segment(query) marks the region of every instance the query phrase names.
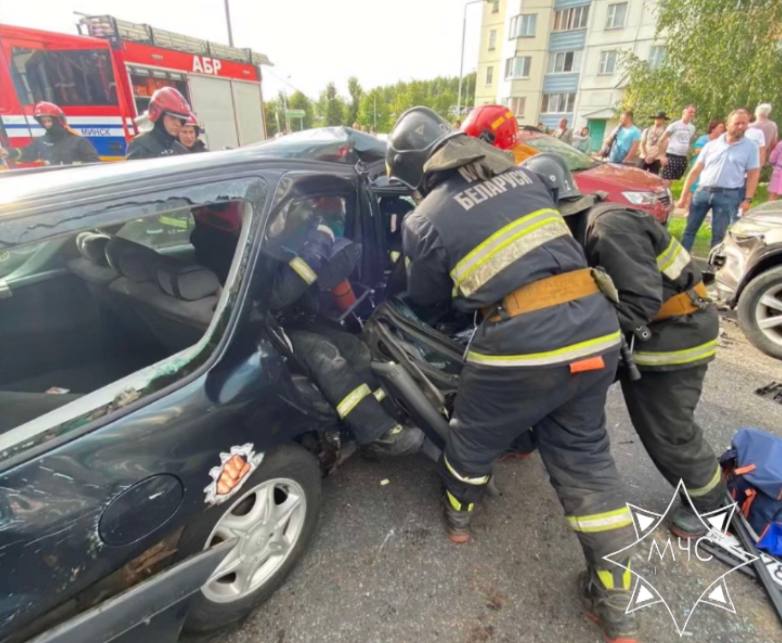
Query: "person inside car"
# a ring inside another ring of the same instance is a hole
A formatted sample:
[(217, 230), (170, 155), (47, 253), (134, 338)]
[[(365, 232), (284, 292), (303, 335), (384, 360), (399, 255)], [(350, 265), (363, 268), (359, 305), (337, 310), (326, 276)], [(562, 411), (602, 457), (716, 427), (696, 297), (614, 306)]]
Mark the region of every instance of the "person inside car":
[(208, 149), (200, 136), (202, 129), (195, 115), (191, 114), (185, 123), (180, 129), (178, 137), (180, 143), (191, 153), (206, 152)]
[(136, 137), (130, 144), (128, 148), (127, 159), (132, 160), (183, 154), (189, 152), (177, 138), (182, 127), (193, 114), (187, 101), (178, 90), (172, 87), (164, 87), (154, 91), (148, 109), (148, 118), (154, 125), (151, 130)]
[(65, 114), (59, 106), (50, 102), (43, 101), (35, 104), (33, 115), (45, 132), (43, 136), (35, 138), (31, 144), (21, 149), (12, 148), (6, 149), (0, 147), (0, 158), (4, 158), (25, 163), (31, 163), (41, 161), (48, 165), (70, 165), (76, 163), (92, 163), (100, 160), (96, 151), (90, 141), (68, 126)]
[[(274, 263), (274, 277), (266, 294), (271, 310), (289, 338), (294, 356), (354, 435), (359, 445), (378, 456), (402, 456), (419, 452), (425, 437), (420, 428), (401, 425), (385, 409), (382, 403), (386, 396), (370, 369), (371, 354), (366, 344), (321, 314), (321, 307), (335, 304), (339, 308), (353, 299), (352, 290), (347, 279), (358, 261), (361, 247), (344, 237), (342, 200), (331, 195), (295, 200), (270, 224), (265, 256)], [(211, 268), (223, 282), (229, 269), (240, 227), (238, 211), (210, 206), (209, 211), (199, 210), (195, 213), (196, 226), (191, 236), (198, 263)]]
[(419, 428), (400, 424), (384, 409), (382, 402), (385, 396), (370, 368), (371, 355), (368, 347), (359, 339), (323, 317), (319, 312), (324, 298), (337, 297), (344, 305), (346, 286), (348, 303), (352, 298), (348, 278), (358, 260), (360, 248), (347, 238), (338, 236), (342, 231), (334, 197), (318, 197), (293, 203), (286, 214), (284, 227), (277, 239), (269, 244), (279, 263), (271, 290), (270, 305), (283, 326), (292, 344), (294, 353), (342, 420), (351, 430), (359, 444), (377, 455), (402, 456), (419, 452), (425, 437)]

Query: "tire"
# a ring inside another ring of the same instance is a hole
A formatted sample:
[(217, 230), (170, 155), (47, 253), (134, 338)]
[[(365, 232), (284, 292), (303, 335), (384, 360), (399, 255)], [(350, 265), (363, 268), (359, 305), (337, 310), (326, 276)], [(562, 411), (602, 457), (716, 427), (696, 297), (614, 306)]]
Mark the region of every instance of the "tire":
[[(745, 288), (740, 296), (737, 308), (739, 323), (744, 333), (752, 344), (764, 353), (782, 360), (782, 323), (771, 326), (767, 326), (769, 318), (782, 317), (782, 265), (768, 270), (755, 277)], [(763, 302), (772, 302), (771, 307)]]
[[(184, 557), (231, 537), (238, 537), (237, 545), (221, 564), (227, 573), (213, 578), (193, 599), (184, 627), (185, 632), (196, 634), (211, 632), (241, 621), (254, 609), (268, 599), (279, 587), (307, 549), (316, 529), (321, 505), (321, 472), (317, 458), (296, 444), (287, 444), (268, 452), (260, 465), (250, 476), (235, 496), (201, 514), (185, 528), (180, 539), (179, 556)], [(291, 541), (287, 549), (282, 542)]]

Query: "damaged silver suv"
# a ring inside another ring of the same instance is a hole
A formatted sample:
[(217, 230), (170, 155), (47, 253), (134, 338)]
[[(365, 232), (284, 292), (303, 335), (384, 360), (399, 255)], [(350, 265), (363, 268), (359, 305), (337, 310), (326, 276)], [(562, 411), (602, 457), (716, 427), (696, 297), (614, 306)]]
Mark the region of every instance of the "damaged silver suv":
[(724, 241), (713, 249), (710, 255), (709, 262), (715, 273), (717, 289), (721, 298), (732, 308), (736, 308), (741, 328), (751, 343), (768, 355), (782, 359), (782, 201), (771, 201), (754, 208), (730, 228)]

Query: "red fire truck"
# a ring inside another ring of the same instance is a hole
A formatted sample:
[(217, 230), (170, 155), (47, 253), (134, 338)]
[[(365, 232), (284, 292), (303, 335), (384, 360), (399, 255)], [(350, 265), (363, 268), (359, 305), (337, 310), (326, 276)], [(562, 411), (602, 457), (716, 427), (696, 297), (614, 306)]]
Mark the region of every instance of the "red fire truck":
[(32, 116), (33, 104), (42, 100), (54, 102), (63, 108), (72, 127), (91, 140), (103, 160), (116, 160), (124, 157), (127, 143), (137, 134), (152, 92), (163, 86), (174, 86), (187, 97), (205, 129), (204, 138), (211, 149), (233, 147), (263, 140), (266, 134), (262, 105), (261, 66), (271, 64), (266, 56), (247, 49), (234, 48), (107, 16), (86, 16), (79, 22), (79, 35), (69, 35), (0, 24), (0, 145), (20, 147), (44, 132)]

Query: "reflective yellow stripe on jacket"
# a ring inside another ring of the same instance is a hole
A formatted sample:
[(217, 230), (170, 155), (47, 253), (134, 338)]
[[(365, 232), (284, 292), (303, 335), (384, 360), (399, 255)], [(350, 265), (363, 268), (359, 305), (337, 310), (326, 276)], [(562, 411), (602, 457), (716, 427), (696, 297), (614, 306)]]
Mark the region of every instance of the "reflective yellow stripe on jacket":
[(372, 391), (367, 384), (361, 384), (347, 395), (337, 404), (336, 409), (340, 418), (343, 419), (367, 396), (372, 395)]
[(671, 237), (671, 240), (667, 247), (661, 254), (657, 256), (657, 265), (659, 270), (667, 277), (673, 281), (677, 279), (685, 268), (690, 264), (691, 258), (689, 254), (675, 238)]
[(473, 351), (469, 351), (466, 358), (468, 362), (484, 365), (505, 367), (538, 366), (566, 363), (619, 346), (621, 339), (621, 330), (609, 334), (573, 344), (553, 350), (536, 353), (513, 355), (486, 355)]
[(623, 508), (595, 514), (579, 516), (565, 516), (572, 529), (578, 532), (587, 533), (591, 533), (600, 532), (623, 528), (633, 524), (632, 517), (629, 509), (625, 506)]
[(299, 277), (301, 277), (309, 286), (317, 280), (317, 275), (305, 261), (299, 257), (295, 257), (289, 261), (289, 265)]
[(557, 210), (545, 208), (525, 215), (508, 224), (490, 236), (477, 246), (458, 262), (450, 274), (454, 283), (453, 296), (469, 296), (504, 269), (529, 252), (558, 237), (570, 235), (570, 230)]
[(714, 339), (700, 345), (682, 350), (663, 352), (657, 352), (635, 351), (633, 354), (634, 360), (638, 366), (657, 366), (680, 365), (692, 363), (712, 357), (716, 355), (717, 344), (717, 340)]

